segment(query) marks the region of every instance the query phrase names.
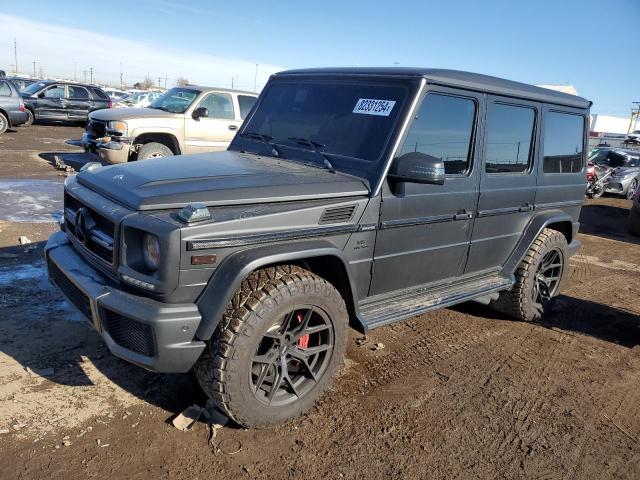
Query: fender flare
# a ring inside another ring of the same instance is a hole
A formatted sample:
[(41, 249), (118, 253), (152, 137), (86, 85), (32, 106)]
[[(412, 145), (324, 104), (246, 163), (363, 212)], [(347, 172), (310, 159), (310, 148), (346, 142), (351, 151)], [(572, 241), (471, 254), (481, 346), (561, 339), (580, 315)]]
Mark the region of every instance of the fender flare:
[(353, 297), (353, 292), (357, 291), (353, 282), (353, 277), (350, 273), (342, 251), (326, 240), (312, 240), (314, 241), (273, 245), (253, 248), (236, 252), (225, 259), (215, 271), (196, 303), (201, 314), (202, 320), (196, 332), (196, 338), (203, 340), (209, 340), (212, 336), (225, 311), (233, 296), (247, 276), (254, 271), (268, 265), (297, 261), (315, 257), (332, 256), (341, 261), (348, 278), (351, 298), (344, 298), (348, 305), (350, 300), (357, 314), (357, 303)]
[(538, 214), (534, 216), (526, 228), (522, 236), (503, 267), (503, 273), (510, 275), (514, 273), (529, 249), (534, 240), (538, 237), (543, 230), (550, 225), (557, 224), (571, 225), (568, 235), (564, 230), (563, 232), (567, 237), (567, 244), (572, 242), (577, 232), (578, 224), (572, 217), (562, 210), (549, 210)]

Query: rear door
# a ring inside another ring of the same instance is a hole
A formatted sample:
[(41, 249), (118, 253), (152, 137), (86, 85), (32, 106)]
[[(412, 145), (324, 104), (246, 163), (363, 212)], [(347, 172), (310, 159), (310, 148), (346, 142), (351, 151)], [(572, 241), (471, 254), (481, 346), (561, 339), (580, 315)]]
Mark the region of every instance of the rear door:
[(536, 190), (535, 158), (538, 152), (535, 148), (541, 107), (539, 103), (511, 99), (488, 95), (487, 106), (484, 151), (480, 177), (480, 190), (477, 217), (474, 223), (468, 262), (465, 269), (465, 273), (499, 270), (515, 247), (533, 214)]
[(209, 92), (203, 96), (194, 108), (207, 108), (209, 117), (202, 117), (195, 119), (190, 116), (185, 117), (185, 141), (186, 153), (195, 153), (226, 150), (242, 122), (238, 110), (234, 105), (234, 100), (231, 94), (223, 92)]
[(66, 107), (69, 120), (85, 120), (90, 109), (91, 99), (90, 95), (87, 89), (81, 86), (75, 85), (67, 85), (67, 92)]
[(36, 118), (58, 120), (66, 120), (68, 117), (66, 107), (66, 90), (65, 85), (59, 85), (55, 84), (47, 87), (38, 95), (36, 114)]

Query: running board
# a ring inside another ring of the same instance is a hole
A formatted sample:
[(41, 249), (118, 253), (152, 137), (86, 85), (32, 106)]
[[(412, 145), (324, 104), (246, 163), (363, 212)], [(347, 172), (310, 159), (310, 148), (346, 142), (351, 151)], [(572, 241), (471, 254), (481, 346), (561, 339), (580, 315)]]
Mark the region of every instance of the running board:
[(511, 288), (514, 282), (513, 278), (498, 274), (475, 278), (462, 283), (429, 289), (422, 289), (367, 303), (360, 305), (360, 320), (366, 330), (402, 320), (431, 311), (478, 298), (503, 290)]

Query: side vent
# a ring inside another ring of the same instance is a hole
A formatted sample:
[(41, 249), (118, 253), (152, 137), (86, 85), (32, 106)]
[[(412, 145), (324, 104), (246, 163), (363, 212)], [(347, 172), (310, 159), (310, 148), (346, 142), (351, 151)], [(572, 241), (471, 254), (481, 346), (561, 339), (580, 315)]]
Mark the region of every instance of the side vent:
[(353, 218), (357, 205), (349, 205), (345, 206), (327, 208), (323, 213), (319, 221), (319, 224), (327, 224), (344, 222), (348, 222)]

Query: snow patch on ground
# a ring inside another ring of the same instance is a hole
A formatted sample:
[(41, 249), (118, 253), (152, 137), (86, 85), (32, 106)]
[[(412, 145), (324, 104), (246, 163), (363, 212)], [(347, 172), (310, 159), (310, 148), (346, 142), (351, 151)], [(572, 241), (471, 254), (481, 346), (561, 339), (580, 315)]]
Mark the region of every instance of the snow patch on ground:
[(25, 222), (36, 223), (57, 222), (62, 217), (63, 207), (63, 183), (58, 181), (44, 180), (1, 180), (0, 185), (0, 197), (2, 201), (0, 205), (0, 220), (11, 222)]

